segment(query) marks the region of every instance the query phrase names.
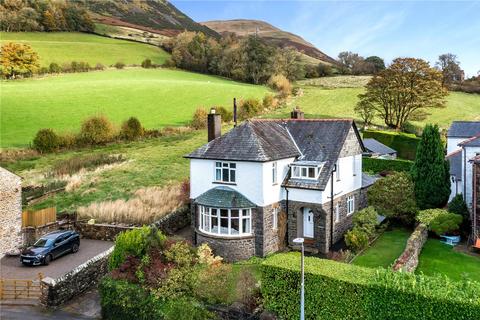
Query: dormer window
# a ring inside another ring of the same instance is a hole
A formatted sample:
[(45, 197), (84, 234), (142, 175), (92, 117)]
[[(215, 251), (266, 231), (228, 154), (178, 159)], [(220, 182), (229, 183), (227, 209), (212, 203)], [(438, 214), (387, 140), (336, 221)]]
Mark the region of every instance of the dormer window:
[(215, 182), (235, 183), (236, 181), (236, 163), (226, 162), (215, 162)]
[(292, 167), (292, 178), (303, 179), (313, 179), (311, 180), (317, 179), (321, 170), (322, 166), (317, 164), (293, 164)]

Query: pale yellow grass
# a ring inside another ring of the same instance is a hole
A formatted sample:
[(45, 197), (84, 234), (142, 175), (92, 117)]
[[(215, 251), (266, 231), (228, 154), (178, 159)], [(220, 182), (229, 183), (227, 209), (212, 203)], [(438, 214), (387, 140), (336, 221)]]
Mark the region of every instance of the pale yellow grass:
[(180, 208), (185, 205), (184, 200), (185, 196), (183, 194), (181, 185), (172, 185), (164, 187), (151, 187), (137, 190), (132, 198), (128, 200), (124, 200), (106, 201), (93, 203), (88, 206), (78, 208), (78, 216), (82, 219), (94, 219), (98, 222), (109, 223), (123, 223), (140, 225), (151, 223)]

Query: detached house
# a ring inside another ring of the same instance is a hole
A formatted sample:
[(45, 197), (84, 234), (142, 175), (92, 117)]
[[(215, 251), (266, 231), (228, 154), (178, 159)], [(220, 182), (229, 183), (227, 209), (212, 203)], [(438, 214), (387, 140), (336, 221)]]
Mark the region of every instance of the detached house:
[(447, 158), (450, 163), (451, 189), (450, 201), (456, 194), (462, 194), (469, 209), (471, 210), (472, 218), (473, 235), (480, 237), (480, 188), (479, 184), (480, 180), (480, 121), (454, 121), (450, 127), (447, 134)]
[(366, 188), (374, 182), (362, 175), (362, 154), (365, 150), (354, 120), (338, 119), (303, 119), (303, 113), (297, 110), (292, 113), (292, 119), (282, 120), (259, 119), (246, 121), (224, 135), (220, 135), (221, 121), (219, 114), (208, 114), (208, 143), (186, 156), (190, 161), (190, 179), (192, 211), (192, 220), (196, 244), (207, 243), (219, 254), (230, 260), (246, 259), (252, 256), (263, 256), (281, 249), (288, 245), (293, 246), (293, 238), (304, 237), (307, 249), (316, 252), (326, 253), (334, 243), (341, 239), (346, 230), (351, 227), (352, 217), (356, 212), (366, 206)]

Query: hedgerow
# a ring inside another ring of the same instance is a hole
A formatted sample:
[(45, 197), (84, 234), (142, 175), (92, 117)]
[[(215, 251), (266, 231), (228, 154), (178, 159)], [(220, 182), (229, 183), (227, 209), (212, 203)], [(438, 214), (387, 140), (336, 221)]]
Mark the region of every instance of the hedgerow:
[[(445, 277), (431, 277), (406, 273), (395, 273), (385, 269), (372, 269), (311, 257), (305, 257), (305, 315), (307, 319), (420, 319), (480, 319), (480, 283), (464, 281), (455, 282)], [(278, 315), (280, 319), (293, 319), (299, 316), (300, 268), (300, 257), (298, 253), (272, 255), (262, 265), (262, 292), (265, 307)]]
[(412, 166), (413, 162), (408, 160), (394, 159), (391, 160), (375, 158), (363, 158), (362, 165), (363, 163), (363, 171), (366, 172), (376, 173), (375, 174), (387, 171), (405, 172), (409, 172)]
[(372, 138), (392, 148), (397, 151), (397, 156), (403, 159), (414, 160), (415, 158), (417, 146), (420, 140), (419, 138), (412, 134), (402, 133), (399, 132), (381, 131), (368, 130), (363, 133), (363, 139)]

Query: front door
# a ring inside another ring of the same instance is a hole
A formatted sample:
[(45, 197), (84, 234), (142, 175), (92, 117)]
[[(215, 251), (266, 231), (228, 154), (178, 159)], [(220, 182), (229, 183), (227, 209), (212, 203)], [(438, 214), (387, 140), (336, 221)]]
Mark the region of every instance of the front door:
[(314, 233), (313, 212), (312, 210), (308, 208), (304, 208), (303, 217), (303, 229), (304, 237), (308, 238), (312, 238), (314, 237)]

